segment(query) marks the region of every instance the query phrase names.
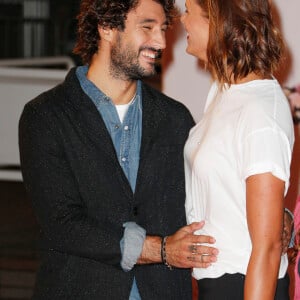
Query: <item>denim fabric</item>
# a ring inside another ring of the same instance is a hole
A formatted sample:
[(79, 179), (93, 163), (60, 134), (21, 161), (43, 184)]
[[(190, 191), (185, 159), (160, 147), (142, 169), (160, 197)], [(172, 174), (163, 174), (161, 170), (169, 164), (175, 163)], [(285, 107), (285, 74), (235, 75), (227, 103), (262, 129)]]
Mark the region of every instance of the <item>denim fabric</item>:
[(141, 82), (138, 80), (136, 96), (129, 107), (124, 119), (123, 123), (121, 123), (115, 106), (109, 97), (108, 97), (97, 88), (91, 81), (87, 79), (86, 74), (88, 70), (88, 66), (82, 66), (77, 68), (76, 73), (82, 88), (84, 91), (91, 99), (97, 108), (103, 119), (107, 129), (109, 132), (114, 145), (119, 162), (124, 172), (127, 177), (133, 191), (135, 190), (136, 180), (139, 163), (139, 158), (142, 129), (142, 111), (141, 88)]
[(138, 290), (135, 278), (134, 279), (132, 287), (129, 298), (129, 300), (141, 300), (141, 297)]
[[(142, 103), (141, 82), (137, 81), (137, 91), (133, 101), (130, 105), (122, 123), (121, 123), (115, 106), (109, 97), (107, 96), (92, 83), (86, 76), (88, 70), (88, 66), (81, 66), (76, 69), (77, 77), (83, 90), (93, 102), (101, 115), (103, 120), (110, 135), (120, 164), (129, 182), (133, 192), (135, 191), (136, 181), (138, 169), (142, 130)], [(142, 229), (143, 228), (137, 229), (138, 225), (128, 228), (128, 234), (121, 239), (121, 249), (128, 249), (129, 251), (122, 251), (123, 256), (122, 261), (124, 265), (131, 265), (133, 266), (131, 261), (133, 256), (138, 257), (143, 244), (144, 239), (139, 238), (136, 246), (134, 249), (129, 246), (133, 240), (130, 238), (135, 235), (138, 236)], [(141, 298), (136, 283), (135, 278), (133, 284), (129, 298), (129, 300), (140, 300)], [(135, 251), (135, 252), (131, 254), (130, 249)]]
[(130, 271), (136, 263), (142, 251), (143, 245), (146, 235), (146, 231), (142, 227), (138, 225), (134, 222), (127, 222), (122, 226), (125, 228), (123, 237), (120, 244), (121, 246), (121, 251), (123, 255), (121, 262), (121, 266), (124, 271)]

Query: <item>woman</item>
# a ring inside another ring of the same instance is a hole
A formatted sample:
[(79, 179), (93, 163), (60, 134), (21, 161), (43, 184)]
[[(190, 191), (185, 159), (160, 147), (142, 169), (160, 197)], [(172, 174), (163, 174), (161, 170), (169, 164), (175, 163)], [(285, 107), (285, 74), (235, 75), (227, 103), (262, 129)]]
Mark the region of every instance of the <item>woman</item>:
[[(188, 223), (205, 219), (205, 226), (199, 233), (214, 235), (219, 253), (217, 262), (205, 269), (194, 268), (193, 275), (197, 280), (199, 289), (199, 299), (230, 299), (263, 300), (288, 299), (288, 280), (285, 276), (288, 264), (287, 255), (281, 256), (282, 245), (281, 238), (283, 224), (284, 196), (288, 190), (291, 155), (294, 140), (292, 120), (288, 103), (278, 83), (272, 74), (279, 62), (282, 42), (279, 34), (272, 21), (269, 2), (265, 0), (186, 0), (186, 11), (180, 18), (187, 32), (187, 52), (201, 60), (210, 72), (214, 81), (209, 92), (203, 118), (191, 131), (185, 149), (186, 191), (186, 211)], [(208, 258), (202, 256), (203, 263)]]

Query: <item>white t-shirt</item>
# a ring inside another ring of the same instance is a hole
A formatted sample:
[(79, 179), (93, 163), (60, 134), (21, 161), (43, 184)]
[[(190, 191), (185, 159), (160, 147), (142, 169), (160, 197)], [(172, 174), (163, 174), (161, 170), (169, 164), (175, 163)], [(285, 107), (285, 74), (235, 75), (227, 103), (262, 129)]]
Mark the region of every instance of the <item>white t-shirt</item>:
[(131, 103), (126, 103), (128, 104), (116, 105), (115, 105), (119, 118), (121, 123), (123, 123), (125, 116)]
[[(291, 154), (294, 141), (294, 130), (289, 105), (277, 81), (272, 79), (270, 80), (256, 80), (241, 84), (234, 84), (219, 92), (217, 84), (213, 83), (208, 95), (203, 119), (191, 130), (184, 150), (186, 181), (186, 214), (188, 223), (205, 220), (205, 227), (196, 234), (204, 234), (213, 236), (216, 240), (215, 247), (219, 249), (217, 262), (206, 269), (193, 269), (193, 275), (196, 279), (221, 277), (224, 273), (238, 273), (246, 274), (247, 267), (252, 248), (246, 220), (246, 184), (245, 179), (251, 175), (269, 172), (285, 182), (285, 194), (289, 185)], [(281, 261), (279, 279), (285, 275), (288, 264), (287, 256), (283, 255)]]

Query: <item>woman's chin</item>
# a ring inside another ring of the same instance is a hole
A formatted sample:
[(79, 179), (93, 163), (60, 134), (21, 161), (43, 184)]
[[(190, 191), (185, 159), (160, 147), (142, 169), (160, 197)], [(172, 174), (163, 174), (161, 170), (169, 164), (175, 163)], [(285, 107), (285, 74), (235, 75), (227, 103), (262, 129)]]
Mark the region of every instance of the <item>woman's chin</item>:
[(196, 55), (195, 51), (193, 51), (193, 50), (188, 47), (190, 46), (187, 46), (186, 51), (187, 54), (197, 57), (197, 53)]

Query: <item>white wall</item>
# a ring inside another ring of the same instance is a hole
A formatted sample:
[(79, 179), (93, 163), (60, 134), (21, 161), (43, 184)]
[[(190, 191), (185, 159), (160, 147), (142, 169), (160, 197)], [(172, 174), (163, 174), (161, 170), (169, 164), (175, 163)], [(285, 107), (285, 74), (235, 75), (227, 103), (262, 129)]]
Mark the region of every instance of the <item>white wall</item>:
[(286, 60), (286, 64), (283, 64), (281, 71), (283, 73), (287, 72), (287, 76), (283, 78), (282, 82), (284, 85), (293, 86), (296, 84), (300, 83), (300, 36), (299, 32), (300, 28), (299, 16), (300, 8), (300, 0), (274, 0), (275, 11), (278, 15), (278, 18), (277, 22), (283, 34), (289, 53), (289, 55)]
[[(24, 106), (30, 99), (32, 99), (41, 93), (51, 88), (61, 82), (65, 76), (65, 72), (56, 70), (54, 76), (51, 76), (52, 72), (48, 70), (44, 71), (32, 69), (25, 70), (9, 68), (0, 68), (0, 88), (1, 92), (0, 129), (1, 144), (0, 151), (0, 166), (19, 165), (18, 136), (18, 121)], [(21, 175), (19, 171), (4, 170), (0, 170), (0, 179), (21, 180)]]
[[(191, 111), (196, 121), (197, 121), (201, 118), (203, 111), (206, 97), (210, 83), (210, 78), (209, 74), (201, 69), (198, 65), (197, 59), (189, 55), (185, 52), (186, 46), (186, 34), (183, 29), (183, 28), (179, 21), (178, 23), (174, 24), (174, 28), (168, 33), (167, 42), (168, 46), (164, 54), (163, 61), (163, 74), (162, 89), (164, 93), (184, 103)], [(184, 12), (185, 0), (177, 0), (176, 3), (179, 8)]]

